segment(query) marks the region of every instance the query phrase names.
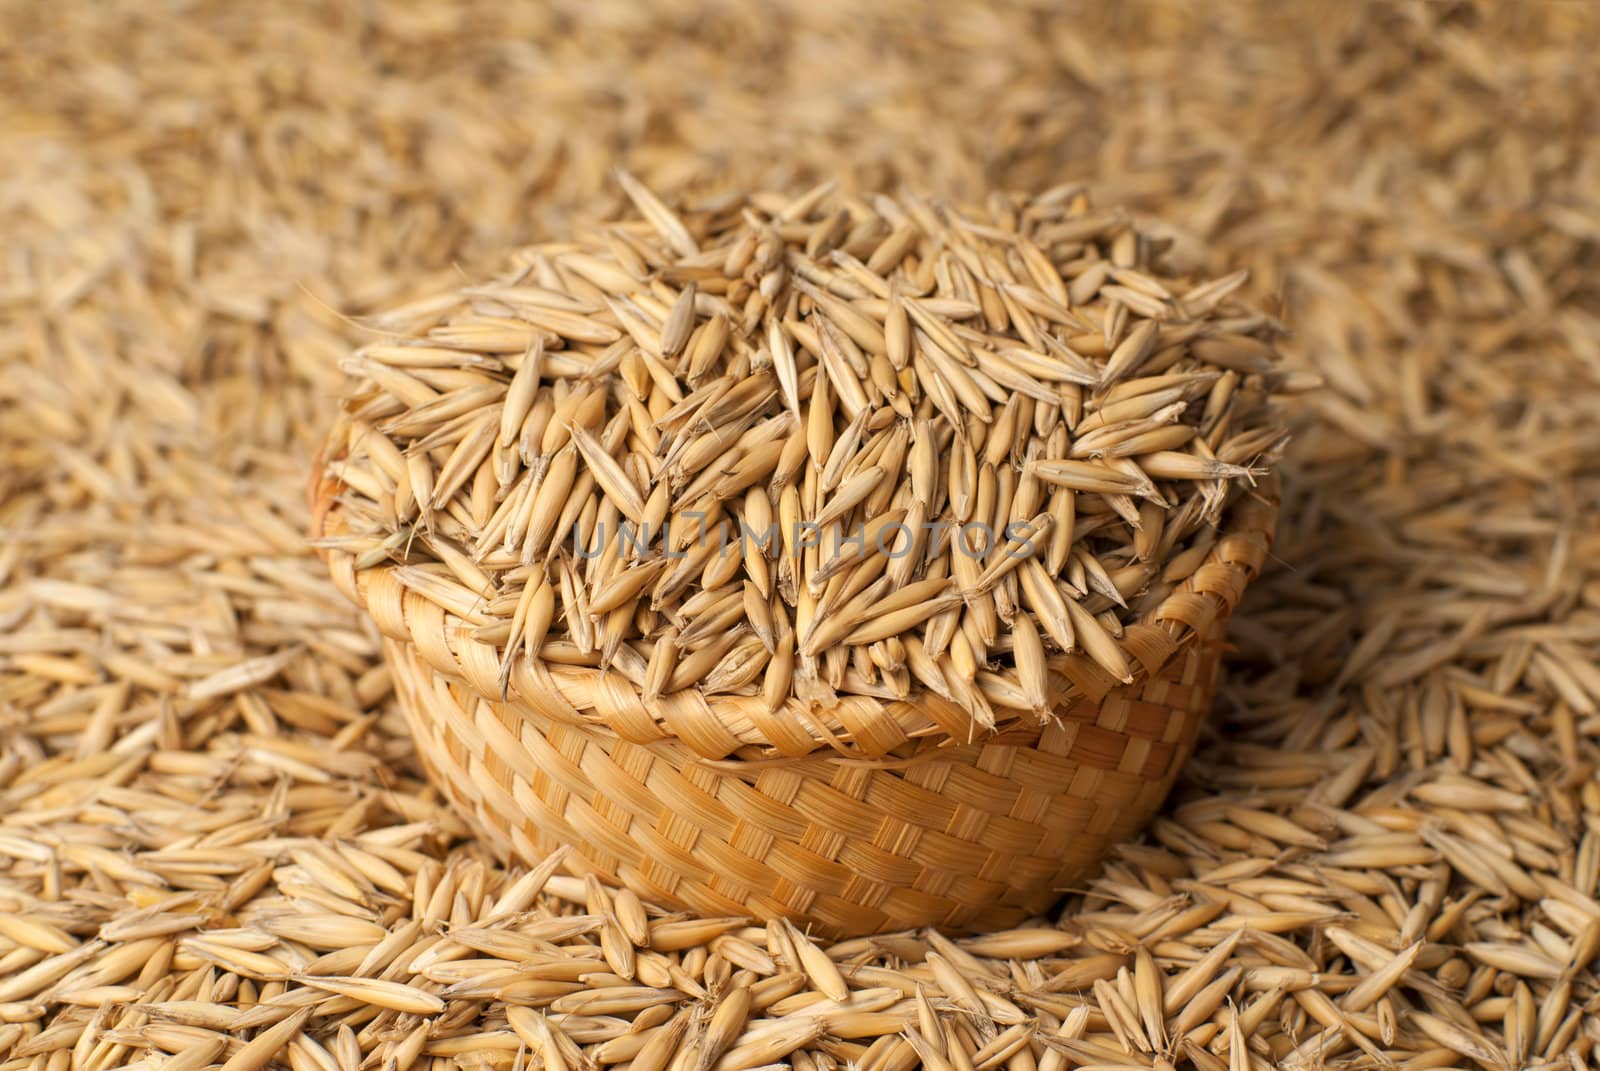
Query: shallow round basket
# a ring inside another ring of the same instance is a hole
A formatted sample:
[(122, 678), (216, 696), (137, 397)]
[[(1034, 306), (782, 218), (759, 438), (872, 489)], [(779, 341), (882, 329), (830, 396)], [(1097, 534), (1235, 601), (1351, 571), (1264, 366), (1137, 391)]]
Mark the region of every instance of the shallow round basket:
[[(1137, 833), (1158, 809), (1193, 746), (1214, 694), (1227, 618), (1267, 555), (1279, 497), (1275, 477), (1237, 497), (1205, 562), (1123, 638), (1135, 679), (1122, 685), (1079, 654), (1050, 659), (1054, 717), (1043, 724), (1019, 719), (973, 739), (967, 713), (930, 692), (915, 692), (902, 702), (847, 695), (826, 710), (792, 700), (774, 716), (759, 697), (705, 696), (693, 688), (648, 701), (618, 672), (518, 658), (502, 701), (497, 649), (472, 637), (472, 626), (400, 584), (387, 564), (358, 570), (349, 553), (325, 550), (334, 581), (374, 618), (421, 756), (434, 781), (501, 856), (532, 862), (567, 844), (569, 870), (622, 882), (648, 901), (708, 916), (787, 917), (822, 934), (844, 937), (928, 925), (959, 929), (1004, 927), (1041, 912), (1095, 869), (1108, 847)], [(324, 474), (312, 488), (315, 535), (340, 535), (339, 482)], [(329, 455), (342, 454), (336, 430)]]

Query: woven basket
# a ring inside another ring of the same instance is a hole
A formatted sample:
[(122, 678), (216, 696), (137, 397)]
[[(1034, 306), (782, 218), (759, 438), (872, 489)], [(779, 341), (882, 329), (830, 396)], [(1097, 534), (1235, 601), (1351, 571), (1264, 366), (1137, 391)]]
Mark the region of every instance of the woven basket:
[[(499, 653), (439, 606), (403, 588), (386, 565), (358, 570), (347, 552), (325, 551), (335, 583), (374, 618), (423, 762), (437, 784), (501, 856), (529, 861), (569, 844), (568, 869), (624, 883), (649, 901), (706, 915), (784, 916), (836, 937), (935, 924), (952, 929), (1005, 927), (1049, 908), (1069, 886), (1091, 873), (1109, 846), (1134, 834), (1154, 815), (1191, 750), (1214, 693), (1227, 619), (1267, 554), (1279, 500), (1272, 477), (1233, 504), (1207, 560), (1146, 619), (1128, 627), (1122, 643), (1136, 665), (1133, 683), (1120, 684), (1081, 655), (1056, 656), (1050, 663), (1056, 718), (1042, 725), (1016, 721), (969, 743), (967, 714), (931, 693), (896, 702), (849, 695), (824, 712), (793, 701), (775, 717), (758, 697), (704, 696), (692, 689), (647, 702), (620, 673), (517, 659), (505, 701), (500, 700)], [(319, 475), (312, 489), (315, 536), (341, 534), (337, 480)], [(337, 428), (327, 447), (331, 460), (344, 454)]]

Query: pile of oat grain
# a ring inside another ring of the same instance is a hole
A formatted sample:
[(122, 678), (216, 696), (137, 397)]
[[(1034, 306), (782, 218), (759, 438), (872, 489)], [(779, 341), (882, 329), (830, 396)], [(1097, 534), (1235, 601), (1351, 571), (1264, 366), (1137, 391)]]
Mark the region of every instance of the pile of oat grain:
[[(801, 3), (774, 11), (680, 3), (378, 8), (197, 4), (103, 5), (0, 5), (0, 229), (0, 879), (0, 1071), (138, 1068), (581, 1066), (960, 1068), (1580, 1067), (1594, 1064), (1600, 935), (1600, 537), (1600, 155), (1596, 9), (1577, 3), (1121, 4), (1064, 18), (1048, 6)], [(364, 315), (459, 282), (491, 253), (618, 207), (605, 173), (619, 162), (662, 191), (801, 187), (835, 173), (859, 190), (911, 182), (935, 200), (1089, 179), (1097, 205), (1170, 221), (1174, 255), (1227, 248), (1252, 269), (1250, 297), (1295, 327), (1287, 356), (1331, 385), (1298, 407), (1276, 572), (1257, 585), (1231, 631), (1241, 650), (1208, 741), (1166, 815), (1056, 918), (1010, 934), (951, 939), (920, 933), (819, 947), (787, 928), (658, 916), (628, 896), (544, 871), (504, 873), (473, 846), (412, 768), (374, 641), (305, 548), (304, 474), (344, 383), (337, 358), (374, 334)]]
[(518, 657), (615, 672), (649, 701), (677, 691), (756, 696), (774, 714), (798, 699), (797, 724), (826, 719), (839, 694), (950, 704), (932, 723), (957, 738), (1019, 718), (1045, 720), (1068, 686), (1134, 679), (1123, 626), (1152, 619), (1212, 552), (1228, 505), (1253, 486), (1286, 438), (1269, 398), (1292, 384), (1276, 364), (1275, 321), (1232, 298), (1247, 275), (1175, 280), (1149, 237), (1067, 185), (1031, 198), (991, 197), (987, 206), (934, 204), (913, 196), (841, 199), (828, 182), (798, 195), (744, 194), (673, 208), (624, 171), (618, 176), (639, 214), (519, 250), (498, 276), (386, 312), (378, 321), (391, 332), (340, 363), (358, 377), (325, 448), (329, 518), (315, 545), (351, 554), (355, 570), (381, 569), (494, 651), (504, 692)]

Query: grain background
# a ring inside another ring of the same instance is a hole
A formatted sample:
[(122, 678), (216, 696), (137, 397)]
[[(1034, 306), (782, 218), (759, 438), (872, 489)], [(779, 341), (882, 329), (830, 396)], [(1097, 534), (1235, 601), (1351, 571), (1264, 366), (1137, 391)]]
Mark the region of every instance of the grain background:
[[(642, 5), (602, 2), (535, 5), (0, 4), (0, 878), (0, 1071), (138, 1067), (306, 1068), (631, 1065), (949, 1067), (1589, 1067), (1600, 1032), (1593, 958), (1600, 945), (1600, 671), (1600, 65), (1600, 8), (1584, 3), (1129, 3), (1101, 6), (921, 4)], [(827, 175), (863, 190), (909, 181), (936, 198), (1086, 180), (1096, 197), (1252, 269), (1251, 296), (1295, 327), (1285, 352), (1329, 383), (1298, 406), (1276, 572), (1255, 587), (1232, 632), (1239, 650), (1209, 738), (1164, 818), (1044, 929), (954, 942), (926, 934), (818, 948), (794, 933), (662, 918), (603, 889), (499, 871), (468, 841), (411, 768), (374, 641), (305, 549), (304, 473), (343, 384), (336, 359), (369, 333), (360, 317), (462, 281), (505, 249), (621, 203), (606, 173), (620, 162), (661, 190), (802, 186)]]

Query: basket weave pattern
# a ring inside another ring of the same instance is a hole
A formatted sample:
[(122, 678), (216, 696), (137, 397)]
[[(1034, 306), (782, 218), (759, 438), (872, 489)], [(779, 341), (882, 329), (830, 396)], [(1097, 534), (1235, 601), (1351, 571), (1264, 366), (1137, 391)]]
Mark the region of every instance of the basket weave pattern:
[[(618, 672), (516, 659), (506, 700), (500, 698), (498, 653), (438, 605), (404, 588), (386, 567), (357, 570), (347, 553), (326, 552), (335, 583), (370, 613), (383, 635), (400, 702), (430, 775), (498, 852), (530, 861), (570, 844), (569, 868), (624, 882), (647, 900), (708, 915), (787, 916), (831, 935), (860, 934), (931, 924), (955, 928), (1007, 926), (1049, 907), (1065, 888), (1090, 873), (1108, 846), (1135, 833), (1156, 811), (1193, 746), (1214, 691), (1226, 619), (1266, 557), (1278, 503), (1272, 479), (1232, 506), (1207, 561), (1146, 619), (1128, 627), (1122, 643), (1136, 665), (1134, 682), (1122, 685), (1074, 655), (1051, 659), (1056, 717), (1042, 725), (1013, 721), (995, 734), (968, 743), (964, 713), (929, 693), (896, 703), (849, 695), (828, 711), (809, 710), (797, 700), (774, 717), (760, 701), (688, 690), (648, 701)], [(313, 491), (317, 533), (340, 531), (336, 481), (324, 477)]]

